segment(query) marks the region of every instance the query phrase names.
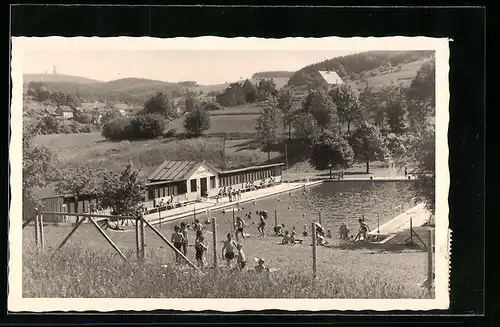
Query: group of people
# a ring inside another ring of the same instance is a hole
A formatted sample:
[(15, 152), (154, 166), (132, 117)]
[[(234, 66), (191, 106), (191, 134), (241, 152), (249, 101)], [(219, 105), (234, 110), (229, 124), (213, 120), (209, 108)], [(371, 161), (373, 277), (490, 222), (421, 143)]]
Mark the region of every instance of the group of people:
[(241, 199), (241, 190), (232, 189), (231, 185), (227, 187), (224, 187), (220, 189), (218, 194), (217, 197), (217, 201), (222, 197), (228, 197), (230, 202), (236, 201), (240, 201)]
[[(191, 226), (183, 222), (178, 226), (174, 226), (174, 232), (171, 237), (171, 241), (176, 249), (185, 256), (187, 256), (187, 250), (189, 245), (188, 230), (189, 229), (193, 228), (196, 234), (194, 247), (195, 249), (195, 257), (200, 268), (204, 268), (204, 255), (208, 248), (207, 244), (205, 242), (205, 238), (203, 234), (204, 227), (197, 218)], [(181, 264), (182, 258), (176, 251), (176, 262)]]

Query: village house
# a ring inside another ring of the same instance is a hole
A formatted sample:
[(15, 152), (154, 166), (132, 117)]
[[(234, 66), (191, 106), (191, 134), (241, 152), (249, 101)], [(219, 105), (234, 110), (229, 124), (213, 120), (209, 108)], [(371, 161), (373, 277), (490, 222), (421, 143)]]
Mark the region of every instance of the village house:
[(327, 85), (329, 90), (334, 87), (338, 85), (344, 84), (344, 82), (340, 77), (335, 71), (319, 71), (319, 73)]
[(56, 114), (63, 117), (65, 119), (73, 119), (73, 115), (74, 111), (71, 107), (64, 105), (63, 105), (56, 109)]
[(226, 107), (238, 105), (246, 103), (246, 96), (244, 88), (238, 83), (232, 83), (222, 94), (216, 95), (217, 102), (221, 105)]

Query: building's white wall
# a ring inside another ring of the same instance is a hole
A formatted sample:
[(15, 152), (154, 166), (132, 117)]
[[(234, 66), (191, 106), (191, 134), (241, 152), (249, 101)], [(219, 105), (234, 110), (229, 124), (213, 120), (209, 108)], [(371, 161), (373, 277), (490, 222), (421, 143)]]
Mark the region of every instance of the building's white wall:
[[(196, 194), (197, 197), (201, 197), (201, 179), (206, 177), (207, 181), (207, 193), (212, 196), (210, 181), (210, 177), (214, 176), (216, 181), (215, 189), (218, 189), (218, 180), (217, 176), (213, 173), (206, 167), (202, 165), (187, 179), (188, 181), (187, 190), (190, 198)], [(191, 189), (191, 180), (196, 180), (197, 188), (195, 192)]]

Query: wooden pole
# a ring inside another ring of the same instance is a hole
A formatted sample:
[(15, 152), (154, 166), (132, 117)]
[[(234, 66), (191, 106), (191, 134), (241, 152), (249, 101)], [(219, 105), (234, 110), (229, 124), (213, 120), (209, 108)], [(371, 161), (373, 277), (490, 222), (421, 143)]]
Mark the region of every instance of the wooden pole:
[(380, 212), (378, 212), (377, 215), (377, 230), (378, 232), (377, 241), (380, 241), (380, 223), (379, 225), (380, 221)]
[(43, 214), (39, 214), (39, 228), (40, 240), (40, 244), (42, 251), (44, 248), (44, 238), (43, 221)]
[(275, 223), (275, 227), (279, 226), (278, 225), (277, 211), (275, 208), (274, 213)]
[(413, 234), (412, 223), (412, 219), (410, 216), (410, 244), (413, 245)]
[(36, 217), (36, 215), (32, 217), (23, 222), (22, 226), (22, 230), (23, 229), (31, 223), (31, 221), (33, 221)]
[(288, 158), (287, 147), (287, 143), (285, 143), (285, 157), (286, 169), (287, 171), (289, 167), (288, 164)]
[(322, 223), (322, 216), (321, 212), (318, 212), (319, 222), (320, 225), (323, 226)]
[(161, 211), (159, 206), (158, 209), (158, 211), (159, 225), (161, 229)]
[(39, 214), (38, 210), (36, 210), (35, 223), (35, 243), (38, 249), (39, 243)]
[(52, 257), (58, 250), (64, 246), (69, 239), (83, 223), (85, 220), (83, 217), (73, 228), (70, 233), (66, 236), (51, 256)]
[(144, 222), (146, 220), (142, 217), (141, 216), (140, 223), (140, 243), (141, 261), (144, 262), (145, 258), (145, 227)]
[(430, 292), (432, 290), (433, 280), (433, 238), (432, 229), (429, 229), (428, 234), (428, 247), (427, 245), (428, 251), (428, 273), (427, 286)]
[(218, 269), (217, 260), (217, 237), (216, 218), (214, 217), (213, 216), (211, 220), (212, 226), (213, 242), (213, 246), (214, 264), (214, 271), (216, 274)]
[(317, 246), (316, 227), (316, 223), (313, 222), (312, 225), (312, 235), (313, 259), (313, 278), (315, 279), (317, 276), (317, 265), (316, 261), (317, 257)]
[(235, 214), (234, 205), (232, 209), (232, 214), (233, 228), (234, 230), (236, 222), (235, 221)]
[(139, 262), (141, 261), (140, 252), (140, 229), (139, 231), (140, 225), (140, 218), (136, 218), (135, 232), (136, 240), (136, 246), (137, 262)]
[[(130, 266), (131, 264), (125, 256), (113, 242), (106, 234), (96, 222), (93, 218), (90, 217), (89, 219), (99, 232), (106, 240), (115, 250), (125, 262), (127, 262)], [(83, 218), (82, 221), (84, 220)]]

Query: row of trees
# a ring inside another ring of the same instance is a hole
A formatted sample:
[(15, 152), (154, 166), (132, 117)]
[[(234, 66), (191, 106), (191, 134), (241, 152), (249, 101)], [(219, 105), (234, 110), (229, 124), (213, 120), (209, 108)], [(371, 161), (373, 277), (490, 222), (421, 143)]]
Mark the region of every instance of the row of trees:
[(417, 162), (416, 172), (427, 182), (422, 187), (431, 200), (434, 192), (429, 193), (434, 179), (434, 130), (433, 119), (435, 102), (434, 61), (422, 65), (408, 89), (396, 88), (384, 88), (376, 92), (368, 87), (360, 92), (352, 85), (346, 84), (335, 87), (327, 93), (320, 90), (310, 91), (305, 98), (299, 97), (291, 87), (281, 91), (277, 98), (271, 98), (266, 107), (262, 111), (257, 123), (257, 139), (269, 152), (270, 147), (282, 140), (280, 124), (285, 132), (288, 128), (288, 141), (298, 141), (301, 145), (297, 151), (308, 154), (309, 161), (315, 168), (323, 170), (333, 166), (348, 167), (355, 162), (364, 162), (366, 166), (366, 173), (370, 173), (370, 162), (376, 160), (391, 160), (397, 162)]
[(73, 108), (80, 106), (81, 102), (79, 98), (78, 94), (74, 95), (68, 94), (58, 91), (54, 92), (42, 83), (30, 82), (28, 85), (28, 89), (27, 94), (33, 97), (34, 100), (40, 102), (50, 102), (57, 106), (67, 105)]
[[(134, 117), (116, 117), (110, 120), (103, 126), (102, 135), (106, 138), (112, 140), (123, 140), (152, 139), (164, 135), (165, 130), (169, 122), (179, 117), (177, 109), (164, 93), (157, 93), (144, 103), (144, 107)], [(196, 104), (190, 111), (185, 114), (184, 121), (184, 126), (187, 133), (193, 137), (197, 137), (210, 127), (210, 116), (208, 111), (213, 109), (213, 104), (205, 102), (200, 104)]]

